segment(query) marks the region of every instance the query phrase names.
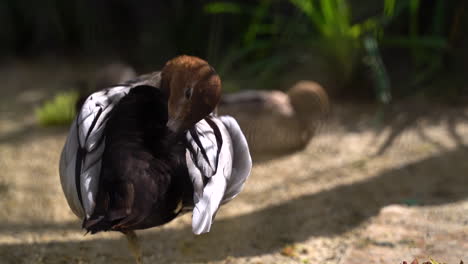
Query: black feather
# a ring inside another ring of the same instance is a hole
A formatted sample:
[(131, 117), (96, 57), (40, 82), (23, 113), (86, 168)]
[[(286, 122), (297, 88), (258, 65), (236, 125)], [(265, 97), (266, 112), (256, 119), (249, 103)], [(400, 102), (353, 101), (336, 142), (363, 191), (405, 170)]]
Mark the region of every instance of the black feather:
[(142, 229), (164, 224), (175, 218), (179, 212), (175, 211), (180, 201), (189, 201), (193, 195), (193, 188), (185, 165), (185, 147), (182, 143), (174, 144), (170, 142), (174, 135), (166, 128), (167, 118), (167, 101), (161, 91), (151, 86), (139, 86), (130, 90), (129, 94), (122, 99), (111, 112), (105, 130), (105, 148), (102, 158), (102, 166), (95, 210), (89, 220), (84, 220), (84, 227), (92, 233), (103, 231), (112, 230), (125, 232), (129, 230)]

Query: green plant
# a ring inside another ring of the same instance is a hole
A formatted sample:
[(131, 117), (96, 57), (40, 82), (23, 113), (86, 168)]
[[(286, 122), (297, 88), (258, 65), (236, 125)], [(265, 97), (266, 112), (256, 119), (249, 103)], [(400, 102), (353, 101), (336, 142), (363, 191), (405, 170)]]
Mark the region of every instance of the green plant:
[[(244, 28), (236, 33), (240, 34), (223, 53), (220, 61), (215, 65), (221, 75), (249, 80), (248, 86), (255, 82), (260, 84), (253, 87), (275, 87), (269, 84), (276, 82), (292, 69), (289, 65), (300, 65), (296, 68), (306, 68), (317, 63), (317, 56), (325, 57), (325, 63), (332, 65), (333, 76), (339, 89), (347, 86), (360, 68), (355, 66), (364, 62), (371, 73), (377, 100), (384, 104), (390, 103), (392, 96), (390, 79), (379, 49), (398, 48), (409, 51), (415, 66), (415, 74), (411, 74), (412, 79), (404, 81), (411, 86), (421, 83), (441, 68), (447, 45), (447, 40), (444, 31), (446, 5), (443, 0), (436, 0), (432, 7), (434, 18), (429, 26), (421, 23), (421, 8), (427, 8), (427, 1), (415, 0), (382, 0), (382, 11), (357, 21), (353, 16), (353, 7), (350, 0), (291, 0), (287, 1), (263, 0), (248, 4), (232, 1), (212, 2), (204, 6), (205, 12), (214, 15), (223, 14), (239, 18)], [(295, 7), (295, 11), (286, 13), (278, 10), (287, 3)], [(410, 93), (414, 93), (415, 89), (404, 89)]]
[(396, 0), (385, 0), (383, 14), (368, 18), (361, 22), (353, 24), (351, 8), (346, 0), (290, 0), (290, 2), (300, 9), (309, 19), (309, 20), (322, 37), (325, 44), (323, 46), (336, 60), (337, 64), (341, 69), (341, 75), (345, 84), (352, 77), (356, 63), (360, 63), (363, 54), (365, 54), (364, 58), (372, 73), (378, 100), (383, 103), (387, 103), (391, 100), (390, 89), (390, 82), (382, 59), (378, 50), (377, 38), (382, 35), (385, 24), (395, 15), (397, 9)]
[(388, 34), (382, 39), (382, 43), (386, 46), (404, 48), (410, 50), (413, 62), (417, 70), (415, 77), (411, 80), (409, 86), (413, 86), (421, 83), (426, 80), (442, 67), (443, 57), (448, 46), (448, 42), (447, 38), (444, 34), (445, 14), (445, 8), (446, 4), (444, 0), (437, 0), (433, 9), (433, 17), (432, 24), (426, 26), (429, 30), (422, 34), (421, 27), (419, 23), (420, 11), (423, 0), (410, 0), (408, 1), (403, 1), (408, 12), (408, 24), (407, 22), (408, 31), (408, 35), (396, 35)]
[[(237, 79), (237, 82), (243, 82), (239, 80), (249, 80), (249, 88), (257, 88), (270, 87), (268, 82), (276, 78), (273, 77), (289, 62), (289, 56), (284, 52), (280, 51), (285, 43), (283, 33), (285, 32), (283, 24), (286, 20), (284, 16), (279, 12), (274, 12), (275, 5), (273, 0), (265, 0), (257, 2), (259, 4), (241, 4), (234, 2), (212, 2), (205, 5), (203, 10), (208, 14), (216, 16), (221, 15), (233, 15), (237, 17), (239, 21), (246, 21), (241, 24), (238, 38), (226, 48), (221, 59), (214, 64), (217, 70), (224, 79)], [(245, 87), (242, 83), (237, 86)]]
[(378, 44), (377, 40), (373, 37), (369, 35), (369, 36), (364, 37), (363, 41), (366, 54), (364, 61), (368, 66), (371, 70), (375, 89), (377, 98), (379, 102), (386, 104), (390, 103), (391, 99), (391, 90), (389, 77), (385, 66), (381, 56), (378, 49)]
[(67, 125), (71, 123), (74, 118), (76, 114), (75, 107), (76, 102), (78, 98), (78, 93), (74, 92), (69, 92), (67, 93), (62, 93), (58, 94), (53, 98), (49, 101), (45, 102), (45, 104), (37, 109), (36, 110), (36, 116), (38, 120), (40, 125), (46, 126), (50, 126)]
[[(362, 55), (362, 38), (369, 33), (376, 35), (381, 32), (380, 17), (373, 17), (359, 23), (351, 23), (351, 9), (346, 0), (289, 0), (291, 4), (297, 8), (294, 13), (284, 14), (276, 9), (280, 3), (284, 5), (284, 1), (263, 0), (255, 4), (241, 4), (233, 2), (213, 2), (204, 6), (205, 12), (214, 15), (227, 14), (239, 17), (248, 22), (242, 32), (238, 42), (232, 44), (218, 65), (215, 65), (221, 75), (238, 76), (237, 78), (250, 80), (249, 84), (254, 87), (273, 87), (278, 78), (284, 77), (284, 72), (289, 70), (288, 66), (295, 63), (307, 68), (309, 64), (315, 64), (318, 60), (313, 56), (308, 56), (309, 51), (321, 50), (321, 56), (332, 61), (335, 79), (343, 86), (352, 76), (356, 62)], [(383, 67), (383, 61), (374, 58), (381, 55), (377, 52), (373, 52), (370, 57), (379, 63), (373, 63), (371, 69), (377, 72), (373, 76), (381, 76), (387, 72), (377, 67)], [(386, 0), (385, 16), (392, 16), (395, 12), (395, 1)], [(389, 83), (376, 90), (389, 94)], [(377, 98), (384, 98), (389, 101), (389, 96), (380, 94)], [(387, 81), (388, 77), (382, 80)]]

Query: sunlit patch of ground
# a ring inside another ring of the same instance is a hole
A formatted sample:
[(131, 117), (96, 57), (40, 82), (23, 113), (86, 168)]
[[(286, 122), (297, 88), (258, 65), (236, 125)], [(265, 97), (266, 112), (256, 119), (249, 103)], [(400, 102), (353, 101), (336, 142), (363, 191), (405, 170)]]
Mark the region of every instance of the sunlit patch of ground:
[[(447, 243), (458, 250), (444, 252), (440, 247), (424, 247), (430, 243), (400, 243), (392, 250), (385, 239), (385, 232), (377, 232), (374, 228), (395, 228), (411, 237), (414, 221), (403, 221), (384, 215), (382, 209), (394, 204), (408, 205), (412, 219), (419, 217), (418, 228), (428, 227), (434, 223), (450, 230), (466, 230), (468, 201), (468, 151), (466, 147), (468, 140), (468, 108), (452, 108), (436, 106), (406, 104), (395, 108), (379, 127), (375, 121), (376, 108), (372, 106), (336, 106), (331, 116), (305, 150), (256, 164), (242, 194), (221, 209), (210, 233), (197, 237), (191, 234), (190, 215), (186, 215), (163, 227), (141, 232), (146, 263), (347, 263), (351, 255), (358, 263), (399, 263), (404, 260), (436, 254), (441, 262), (458, 258), (468, 261), (466, 256), (451, 256), (462, 249), (464, 245), (450, 244), (449, 235), (441, 236), (441, 243)], [(5, 96), (1, 98), (0, 125), (0, 263), (129, 263), (133, 261), (121, 234), (107, 233), (85, 236), (79, 222), (69, 210), (61, 190), (58, 174), (58, 157), (67, 132), (66, 128), (38, 128), (32, 112), (43, 99), (52, 97), (51, 91), (57, 90), (71, 80), (73, 67), (55, 66), (60, 72), (52, 76), (46, 67), (15, 65), (22, 78), (11, 78), (15, 68), (7, 68), (0, 72), (0, 77), (8, 78)], [(370, 259), (359, 253), (361, 249), (376, 252)], [(417, 233), (415, 241), (430, 239)]]

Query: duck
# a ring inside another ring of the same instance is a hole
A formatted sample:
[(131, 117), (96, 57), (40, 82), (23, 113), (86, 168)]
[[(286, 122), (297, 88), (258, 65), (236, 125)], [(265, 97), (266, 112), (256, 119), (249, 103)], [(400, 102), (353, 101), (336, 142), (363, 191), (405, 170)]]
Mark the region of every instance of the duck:
[(324, 120), (329, 112), (330, 108), (329, 98), (324, 88), (316, 82), (308, 80), (302, 80), (297, 82), (286, 92), (275, 90), (270, 91), (260, 90), (248, 90), (224, 95), (220, 102), (218, 110), (219, 114), (225, 114), (233, 116), (237, 120), (244, 131), (254, 160), (260, 160), (297, 151), (305, 148), (311, 139), (316, 133), (319, 126)]
[(78, 98), (75, 104), (75, 109), (78, 113), (87, 98), (91, 93), (110, 87), (117, 84), (123, 84), (136, 78), (137, 76), (136, 72), (133, 67), (123, 62), (116, 61), (108, 64), (97, 70), (89, 82), (86, 80), (77, 80), (76, 85), (77, 86)]
[(140, 76), (122, 85), (113, 86), (94, 93), (87, 98), (70, 128), (60, 159), (59, 167), (61, 186), (70, 209), (82, 222), (82, 228), (92, 234), (107, 231), (122, 232), (128, 240), (129, 248), (138, 264), (142, 262), (142, 251), (136, 231), (163, 225), (183, 214), (192, 212), (192, 232), (197, 235), (209, 232), (217, 212), (221, 205), (230, 201), (240, 193), (252, 169), (252, 162), (247, 141), (237, 121), (231, 116), (218, 116), (215, 111), (221, 95), (221, 81), (219, 75), (206, 61), (194, 56), (182, 55), (168, 61), (160, 71)]

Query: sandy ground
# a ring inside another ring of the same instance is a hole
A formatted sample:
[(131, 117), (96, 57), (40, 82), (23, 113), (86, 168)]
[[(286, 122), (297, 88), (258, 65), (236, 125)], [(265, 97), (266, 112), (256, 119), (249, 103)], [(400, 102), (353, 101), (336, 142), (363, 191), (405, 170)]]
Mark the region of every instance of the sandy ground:
[[(190, 215), (186, 215), (163, 227), (140, 232), (143, 245), (145, 263), (356, 263), (400, 263), (404, 260), (436, 258), (441, 262), (454, 263), (460, 260), (468, 261), (468, 198), (468, 148), (468, 108), (439, 106), (410, 102), (393, 107), (382, 122), (375, 122), (377, 107), (365, 105), (336, 105), (330, 117), (322, 126), (319, 133), (304, 150), (265, 161), (257, 162), (242, 194), (221, 209), (210, 233), (197, 237), (191, 234)], [(60, 187), (58, 172), (58, 157), (67, 132), (66, 128), (39, 128), (32, 112), (44, 99), (52, 96), (52, 91), (69, 87), (77, 67), (82, 72), (88, 69), (84, 66), (58, 65), (52, 63), (37, 65), (16, 63), (0, 69), (0, 77), (4, 85), (0, 91), (0, 263), (134, 263), (121, 234), (107, 233), (84, 236), (79, 222), (68, 208)]]

